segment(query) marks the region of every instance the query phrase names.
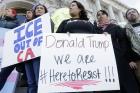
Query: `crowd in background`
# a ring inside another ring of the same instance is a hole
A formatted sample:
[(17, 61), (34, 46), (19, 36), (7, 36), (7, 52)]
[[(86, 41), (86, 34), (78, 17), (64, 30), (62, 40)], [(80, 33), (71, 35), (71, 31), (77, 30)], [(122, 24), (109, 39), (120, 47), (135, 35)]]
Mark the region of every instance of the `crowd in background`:
[[(138, 11), (136, 9), (132, 8), (127, 10), (125, 15), (128, 22), (126, 26), (123, 28), (118, 25), (113, 21), (115, 20), (110, 20), (109, 15), (106, 10), (99, 10), (96, 14), (97, 20), (93, 22), (90, 22), (86, 11), (84, 7), (80, 2), (76, 1), (72, 1), (69, 6), (69, 13), (71, 17), (70, 19), (63, 20), (56, 32), (57, 33), (65, 33), (69, 34), (74, 33), (97, 34), (106, 34), (104, 35), (110, 34), (112, 39), (113, 47), (116, 59), (116, 60), (118, 71), (120, 86), (120, 90), (118, 91), (104, 91), (92, 92), (95, 93), (139, 93), (140, 87), (140, 15)], [(20, 73), (23, 73), (23, 81), (27, 81), (27, 85), (28, 89), (27, 88), (27, 93), (37, 93), (40, 62), (40, 57), (33, 59), (27, 61), (27, 62), (14, 65), (7, 67), (2, 69), (0, 73), (0, 90), (2, 89), (8, 77), (15, 67)], [(10, 8), (0, 13), (1, 17), (0, 18), (0, 27), (11, 29), (12, 29), (20, 25), (16, 17), (17, 14), (15, 9), (11, 8)], [(47, 8), (43, 5), (41, 4), (37, 4), (33, 9), (29, 10), (27, 10), (25, 23), (30, 21), (48, 12)], [(53, 32), (54, 25), (52, 21), (53, 20), (49, 20), (51, 21), (52, 31)]]

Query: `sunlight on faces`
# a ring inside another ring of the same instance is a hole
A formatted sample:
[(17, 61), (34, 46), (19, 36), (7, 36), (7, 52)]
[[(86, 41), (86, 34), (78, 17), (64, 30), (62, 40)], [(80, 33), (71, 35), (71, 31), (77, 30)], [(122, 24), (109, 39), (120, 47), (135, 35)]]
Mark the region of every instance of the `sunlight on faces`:
[(74, 2), (70, 4), (69, 11), (71, 17), (75, 17), (80, 15), (79, 14), (81, 10), (80, 10), (75, 2)]
[(45, 15), (45, 8), (42, 6), (40, 5), (36, 7), (35, 14), (39, 16), (43, 15), (44, 13)]
[(103, 22), (107, 20), (109, 20), (108, 16), (100, 11), (97, 13), (97, 18), (99, 22)]
[(26, 18), (28, 19), (32, 19), (33, 17), (33, 15), (32, 10), (31, 12), (30, 10), (26, 12)]
[(128, 11), (127, 14), (127, 19), (131, 22), (135, 22), (139, 17), (139, 15), (137, 11), (133, 9), (132, 9)]
[(6, 16), (12, 17), (16, 15), (14, 13), (13, 15), (13, 10), (9, 8), (10, 9), (6, 9)]

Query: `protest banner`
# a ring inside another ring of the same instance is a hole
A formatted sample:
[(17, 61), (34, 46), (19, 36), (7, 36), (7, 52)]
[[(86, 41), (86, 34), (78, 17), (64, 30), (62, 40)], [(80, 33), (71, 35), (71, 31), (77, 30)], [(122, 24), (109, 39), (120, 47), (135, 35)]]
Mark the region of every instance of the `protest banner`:
[[(8, 29), (0, 27), (0, 65), (2, 61), (3, 48), (4, 42), (5, 33), (11, 29)], [(0, 67), (1, 69), (1, 64)]]
[(43, 39), (41, 59), (40, 67), (39, 82), (38, 89), (38, 93), (60, 92), (72, 92), (91, 91), (96, 91), (115, 90), (119, 90), (119, 83), (117, 70), (115, 58), (110, 35), (92, 34), (69, 34), (71, 35), (54, 33), (55, 34), (48, 34), (44, 35)]
[(45, 14), (27, 23), (23, 24), (20, 26), (16, 28), (11, 31), (6, 33), (5, 38), (4, 49), (3, 58), (2, 67), (6, 67), (11, 65), (26, 61), (27, 60), (35, 58), (40, 56), (41, 54), (41, 48), (40, 48), (42, 41), (43, 37), (43, 33), (51, 33), (51, 29), (50, 18), (49, 14)]
[[(15, 91), (18, 78), (18, 74), (19, 75), (17, 71), (14, 70), (9, 76), (4, 86), (0, 92), (1, 93), (14, 93)], [(0, 26), (0, 68), (1, 70), (1, 66), (3, 51), (4, 40), (5, 34), (6, 32), (10, 31), (10, 29), (2, 28)]]

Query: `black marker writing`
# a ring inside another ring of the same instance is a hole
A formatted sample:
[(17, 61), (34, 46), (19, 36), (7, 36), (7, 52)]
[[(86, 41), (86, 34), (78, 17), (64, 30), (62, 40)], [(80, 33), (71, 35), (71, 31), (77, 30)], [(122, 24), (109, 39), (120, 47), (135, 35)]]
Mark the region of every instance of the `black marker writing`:
[(70, 64), (71, 63), (70, 59), (70, 55), (68, 54), (66, 55), (58, 56), (54, 56), (55, 62), (58, 64), (56, 65), (63, 64), (63, 63)]

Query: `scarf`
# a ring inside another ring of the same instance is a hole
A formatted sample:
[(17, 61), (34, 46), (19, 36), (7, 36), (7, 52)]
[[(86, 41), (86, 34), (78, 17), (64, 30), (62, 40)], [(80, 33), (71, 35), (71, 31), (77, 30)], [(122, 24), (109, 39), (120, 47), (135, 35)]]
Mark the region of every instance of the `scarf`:
[(102, 21), (98, 23), (98, 26), (102, 28), (103, 30), (107, 29), (105, 28), (111, 23), (107, 20), (103, 22)]
[[(129, 23), (125, 26), (126, 28), (126, 33), (129, 38), (131, 42), (132, 48), (136, 53), (140, 55), (140, 36), (137, 36), (139, 35), (135, 33), (134, 30), (134, 29), (130, 23)], [(139, 20), (139, 22), (140, 22), (140, 21)]]

